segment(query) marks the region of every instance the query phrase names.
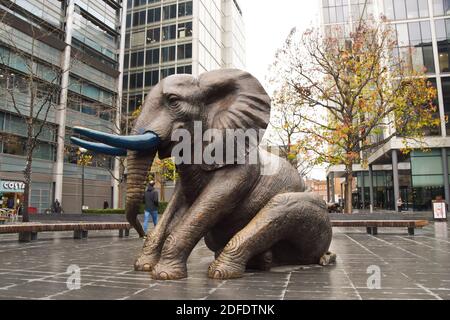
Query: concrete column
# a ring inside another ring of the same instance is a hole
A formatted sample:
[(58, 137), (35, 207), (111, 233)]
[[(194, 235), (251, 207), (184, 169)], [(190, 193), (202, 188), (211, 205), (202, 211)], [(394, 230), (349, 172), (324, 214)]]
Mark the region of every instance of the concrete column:
[(365, 186), (365, 182), (364, 171), (361, 171), (361, 202), (362, 205), (361, 208), (364, 209), (365, 199), (365, 194), (364, 190)]
[(335, 187), (334, 189), (335, 183), (334, 172), (331, 172), (330, 175), (330, 180), (331, 184), (330, 191), (331, 199), (330, 199), (332, 203), (335, 203)]
[(64, 156), (65, 147), (64, 149), (66, 125), (66, 115), (69, 79), (71, 60), (71, 48), (73, 25), (74, 9), (75, 7), (74, 0), (69, 0), (66, 11), (65, 22), (65, 40), (66, 46), (63, 52), (61, 64), (62, 72), (61, 83), (60, 102), (56, 116), (58, 125), (57, 146), (56, 162), (54, 171), (55, 191), (55, 199), (58, 199), (63, 206), (62, 192), (63, 186)]
[(396, 149), (392, 150), (392, 164), (393, 178), (394, 198), (394, 206), (396, 212), (397, 210), (397, 202), (400, 196), (399, 186), (399, 182), (398, 163), (398, 153)]
[(370, 207), (370, 211), (372, 214), (374, 205), (373, 188), (373, 166), (371, 165), (369, 165), (369, 189)]
[[(116, 108), (115, 131), (117, 134), (121, 134), (121, 115), (122, 111), (123, 89), (123, 80), (124, 64), (125, 46), (126, 26), (127, 0), (122, 0), (122, 7), (120, 15), (121, 17), (120, 42), (119, 49), (119, 76), (117, 80), (117, 93)], [(120, 175), (120, 160), (116, 157), (114, 161), (114, 168), (112, 181), (113, 187), (113, 209), (119, 209)]]
[[(445, 195), (445, 200), (447, 204), (450, 204), (450, 192), (449, 181), (448, 158), (447, 148), (442, 148), (442, 154), (443, 174), (444, 187)], [(448, 205), (447, 208), (448, 210)]]
[(329, 204), (330, 200), (330, 180), (328, 176), (326, 177), (327, 189), (327, 201)]
[(434, 21), (434, 13), (432, 9), (434, 5), (432, 0), (428, 0), (429, 11), (429, 15), (431, 20), (431, 30), (433, 54), (434, 58), (435, 69), (436, 79), (437, 95), (439, 106), (438, 104), (440, 119), (440, 123), (442, 135), (444, 138), (446, 135), (446, 123), (444, 105), (444, 101), (442, 89), (442, 85), (439, 58), (439, 53), (437, 43), (437, 38), (435, 25)]

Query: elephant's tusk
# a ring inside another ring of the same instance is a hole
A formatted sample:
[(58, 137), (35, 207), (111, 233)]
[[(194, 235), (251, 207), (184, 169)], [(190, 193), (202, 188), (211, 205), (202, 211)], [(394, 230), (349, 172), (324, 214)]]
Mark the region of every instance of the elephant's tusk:
[(128, 152), (124, 149), (113, 147), (110, 146), (102, 143), (96, 143), (88, 141), (83, 140), (75, 137), (71, 137), (70, 140), (75, 144), (82, 147), (92, 151), (108, 155), (115, 156), (126, 156)]
[(106, 133), (99, 131), (94, 130), (81, 127), (73, 127), (74, 132), (78, 133), (84, 136), (106, 144), (110, 146), (128, 150), (139, 151), (144, 151), (154, 149), (159, 145), (160, 141), (159, 136), (152, 132), (146, 132), (140, 135), (136, 135), (124, 136)]

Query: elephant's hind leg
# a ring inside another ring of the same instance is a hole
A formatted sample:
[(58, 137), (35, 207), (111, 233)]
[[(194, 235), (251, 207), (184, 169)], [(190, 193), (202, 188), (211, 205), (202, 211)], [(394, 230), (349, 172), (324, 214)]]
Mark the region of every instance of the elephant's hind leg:
[(321, 258), (327, 251), (331, 242), (331, 226), (323, 200), (310, 193), (286, 193), (277, 195), (253, 218), (251, 222), (231, 239), (216, 260), (210, 266), (208, 272), (210, 278), (223, 279), (241, 277), (245, 271), (248, 262), (255, 256), (269, 252), (271, 248), (284, 249), (276, 244), (289, 242), (289, 248), (285, 255), (291, 257), (292, 262), (303, 264), (319, 263)]

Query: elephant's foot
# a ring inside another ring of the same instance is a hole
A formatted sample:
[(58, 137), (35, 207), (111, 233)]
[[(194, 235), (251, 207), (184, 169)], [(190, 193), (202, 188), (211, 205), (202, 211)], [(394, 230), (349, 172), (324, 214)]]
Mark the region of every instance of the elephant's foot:
[(325, 266), (336, 262), (336, 257), (337, 257), (335, 253), (329, 252), (327, 252), (320, 258), (319, 265)]
[(159, 255), (152, 254), (148, 254), (142, 253), (136, 260), (134, 266), (135, 271), (139, 271), (150, 272), (153, 268), (158, 262), (160, 257), (159, 256)]
[(245, 264), (236, 263), (230, 260), (226, 260), (220, 257), (209, 266), (208, 271), (208, 276), (213, 279), (227, 279), (238, 278), (242, 277), (245, 271)]
[(187, 271), (186, 262), (176, 261), (171, 261), (167, 262), (161, 261), (152, 268), (151, 277), (156, 280), (173, 280), (182, 279), (187, 277)]

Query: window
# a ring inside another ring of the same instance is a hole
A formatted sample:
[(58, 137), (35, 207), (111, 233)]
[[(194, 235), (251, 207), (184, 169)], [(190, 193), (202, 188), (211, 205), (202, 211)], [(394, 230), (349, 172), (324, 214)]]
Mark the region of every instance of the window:
[(149, 44), (160, 42), (160, 28), (155, 28), (147, 30), (147, 37), (146, 41), (148, 45)]
[(170, 46), (172, 47), (166, 47), (162, 48), (162, 62), (174, 61), (175, 59), (175, 46)]
[(141, 89), (143, 85), (143, 74), (141, 71), (140, 73), (136, 73), (130, 74), (130, 84), (129, 86), (130, 90), (135, 89)]
[(422, 38), (422, 42), (425, 43), (431, 43), (431, 38), (432, 40), (431, 33), (431, 26), (429, 21), (423, 21), (419, 23), (421, 24), (420, 25)]
[(433, 0), (434, 15), (437, 16), (441, 16), (450, 14), (450, 1), (448, 0)]
[(185, 44), (181, 45), (178, 45), (178, 52), (177, 56), (178, 60), (180, 60), (192, 58), (192, 44)]
[(427, 73), (434, 73), (435, 71), (432, 49), (431, 42), (431, 30), (429, 21), (424, 21), (420, 22), (415, 22), (396, 24), (398, 46), (400, 47), (397, 53), (402, 60), (408, 65), (411, 64), (414, 69), (419, 70), (425, 67)]
[(166, 20), (172, 19), (176, 18), (176, 4), (171, 5), (165, 6), (163, 8), (163, 19)]
[(145, 39), (146, 35), (144, 31), (140, 31), (142, 32), (134, 32), (132, 35), (131, 43), (131, 47), (142, 46), (145, 44)]
[(192, 37), (192, 22), (188, 22), (186, 23), (182, 23), (178, 24), (178, 38)]
[(147, 0), (134, 0), (134, 7), (145, 5), (147, 4)]
[(152, 23), (161, 21), (161, 8), (157, 7), (159, 8), (150, 9), (148, 10), (147, 19), (147, 23)]
[(420, 23), (416, 22), (414, 23), (408, 23), (409, 40), (411, 45), (413, 46), (421, 43), (422, 41), (422, 39), (420, 27)]
[(159, 72), (158, 70), (154, 70), (152, 71), (147, 71), (145, 74), (145, 87), (148, 87), (156, 85), (159, 81)]
[(130, 63), (129, 59), (130, 61), (130, 56), (129, 54), (125, 54), (124, 57), (124, 68), (127, 69), (129, 68)]
[(408, 29), (408, 25), (406, 24), (397, 24), (396, 26), (397, 32), (397, 36), (398, 46), (402, 47), (404, 46), (408, 46), (409, 44)]
[(429, 15), (428, 4), (428, 0), (418, 0), (418, 4), (419, 12), (420, 17), (428, 17)]
[(449, 54), (450, 50), (450, 42), (449, 44), (450, 36), (450, 19), (441, 19), (435, 21), (436, 27), (436, 35), (438, 42), (437, 41), (438, 47), (439, 57), (440, 71), (444, 73), (450, 72), (450, 60), (449, 62), (450, 56)]
[(131, 113), (137, 109), (142, 105), (142, 95), (137, 95), (133, 96), (130, 96), (128, 100), (128, 113)]
[(424, 59), (423, 57), (424, 63), (424, 67), (426, 68), (426, 72), (429, 73), (435, 73), (434, 57), (433, 52), (432, 46), (431, 45), (429, 46), (425, 46), (421, 49), (423, 49), (423, 53)]
[(449, 49), (448, 45), (440, 45), (438, 49), (439, 53), (439, 57), (440, 71), (444, 73), (446, 72), (450, 72), (449, 63)]
[(144, 64), (144, 51), (141, 51), (137, 53), (137, 67), (143, 66)]
[(127, 14), (126, 19), (126, 28), (130, 28), (131, 26), (132, 20), (131, 22), (132, 18), (131, 14)]
[(176, 38), (176, 25), (171, 25), (169, 26), (164, 26), (162, 29), (162, 40), (171, 40)]
[(138, 66), (138, 52), (133, 52), (132, 54), (131, 52), (130, 67), (131, 68)]
[(161, 79), (163, 79), (171, 75), (175, 74), (175, 68), (173, 67), (169, 68), (163, 69), (161, 71)]
[(190, 2), (180, 3), (179, 6), (178, 11), (178, 15), (179, 17), (188, 16), (192, 15), (192, 1), (188, 1)]
[(155, 64), (159, 64), (159, 55), (160, 53), (159, 48), (157, 49), (148, 49), (146, 52), (146, 65)]
[(412, 19), (422, 17), (429, 17), (428, 6), (428, 0), (384, 0), (384, 13), (388, 19), (392, 20), (397, 19), (395, 20)]
[(177, 74), (192, 74), (192, 67), (191, 65), (187, 65), (185, 66), (181, 66), (177, 67)]
[(125, 74), (123, 77), (123, 90), (127, 90), (128, 88), (128, 74)]
[(402, 19), (406, 19), (407, 16), (406, 13), (405, 1), (403, 0), (394, 0), (393, 3), (394, 4), (395, 18), (398, 20)]
[(418, 18), (419, 16), (419, 11), (418, 4), (417, 0), (406, 0), (406, 4), (407, 18), (409, 19)]

